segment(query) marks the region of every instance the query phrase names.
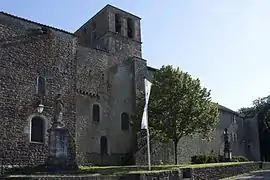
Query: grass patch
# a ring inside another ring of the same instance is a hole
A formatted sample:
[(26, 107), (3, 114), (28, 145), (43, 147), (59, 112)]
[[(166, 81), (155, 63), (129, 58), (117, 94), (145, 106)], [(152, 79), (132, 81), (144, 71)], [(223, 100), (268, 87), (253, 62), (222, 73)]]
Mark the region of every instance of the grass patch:
[(225, 162), (221, 163), (217, 163), (201, 164), (195, 164), (187, 165), (186, 168), (202, 168), (206, 167), (221, 166), (225, 166), (239, 164), (251, 163), (249, 162)]
[(199, 164), (188, 164), (168, 165), (158, 165), (152, 166), (152, 170), (148, 172), (148, 166), (82, 166), (81, 165), (80, 170), (86, 173), (91, 173), (99, 175), (114, 175), (129, 174), (148, 173), (153, 173), (169, 171), (186, 168), (200, 168), (218, 166), (225, 166), (239, 164), (248, 163), (250, 162), (228, 162), (226, 163), (219, 163)]
[(179, 168), (184, 166), (186, 165), (159, 165), (155, 166), (152, 166), (152, 167), (151, 171), (148, 171), (148, 166), (81, 166), (80, 169), (81, 171), (89, 173), (95, 173), (105, 175), (110, 175), (129, 174), (140, 173), (149, 172), (147, 173), (151, 172), (151, 173), (163, 171), (168, 171)]

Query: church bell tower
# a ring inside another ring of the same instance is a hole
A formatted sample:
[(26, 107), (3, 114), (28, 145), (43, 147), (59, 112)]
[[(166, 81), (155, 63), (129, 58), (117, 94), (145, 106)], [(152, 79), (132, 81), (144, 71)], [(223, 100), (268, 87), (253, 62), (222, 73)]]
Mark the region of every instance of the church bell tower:
[(95, 15), (87, 22), (75, 32), (75, 35), (78, 36), (79, 42), (81, 45), (104, 50), (114, 54), (123, 57), (137, 57), (141, 58), (142, 55), (141, 50), (141, 35), (140, 22), (141, 18), (122, 10), (110, 5), (107, 5)]

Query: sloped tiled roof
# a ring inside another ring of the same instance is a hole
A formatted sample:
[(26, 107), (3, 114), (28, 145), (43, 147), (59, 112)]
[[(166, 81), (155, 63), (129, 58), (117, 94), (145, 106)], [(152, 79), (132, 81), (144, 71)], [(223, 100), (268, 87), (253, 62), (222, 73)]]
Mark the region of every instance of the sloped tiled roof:
[(148, 66), (147, 65), (147, 70), (151, 71), (155, 71), (154, 72), (158, 70), (158, 69)]
[(227, 112), (233, 114), (243, 117), (243, 115), (238, 112), (237, 112), (226, 107), (222, 105), (218, 104), (218, 106), (219, 110)]
[(71, 35), (75, 36), (74, 33), (69, 32), (62, 29), (60, 29), (50, 26), (46, 25), (36, 22), (20, 17), (14, 15), (1, 11), (0, 10), (0, 14), (2, 14), (6, 16), (10, 16), (9, 17), (17, 19), (23, 21), (30, 23), (31, 23), (41, 26), (56, 30), (56, 31), (60, 31)]
[(238, 113), (224, 106), (220, 105), (218, 105), (220, 110), (221, 110), (233, 113)]

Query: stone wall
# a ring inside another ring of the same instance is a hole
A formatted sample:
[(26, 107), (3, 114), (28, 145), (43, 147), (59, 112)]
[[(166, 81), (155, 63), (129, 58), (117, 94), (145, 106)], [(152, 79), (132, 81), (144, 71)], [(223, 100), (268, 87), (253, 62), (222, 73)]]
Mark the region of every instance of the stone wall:
[(261, 167), (263, 170), (267, 170), (270, 169), (270, 162), (263, 162)]
[(243, 143), (244, 149), (245, 147), (245, 152), (250, 160), (256, 161), (261, 160), (260, 153), (260, 143), (258, 121), (258, 117), (256, 116), (253, 117), (245, 118), (244, 122), (245, 130), (243, 134), (245, 137)]
[[(76, 106), (77, 110), (76, 121), (77, 128), (76, 129), (77, 145), (78, 149), (77, 153), (77, 159), (80, 164), (84, 164), (88, 162), (87, 154), (94, 152), (99, 152), (99, 141), (100, 135), (95, 132), (100, 130), (99, 125), (106, 125), (109, 108), (108, 105), (108, 94), (109, 84), (107, 81), (107, 73), (105, 73), (106, 67), (107, 69), (108, 55), (104, 52), (84, 47), (79, 47), (77, 54), (77, 62), (78, 60), (77, 69), (77, 87)], [(97, 124), (92, 121), (92, 107), (95, 103), (99, 104), (101, 108), (100, 119), (102, 124)], [(98, 134), (94, 137), (94, 133)]]
[(94, 180), (152, 180), (159, 179), (176, 180), (180, 180), (186, 178), (196, 180), (207, 180), (211, 179), (216, 180), (229, 177), (238, 175), (262, 169), (263, 166), (265, 169), (269, 169), (269, 163), (253, 162), (244, 163), (231, 165), (216, 166), (200, 168), (180, 169), (171, 170), (155, 172), (145, 172), (123, 175), (104, 175), (100, 176), (96, 175), (88, 175), (84, 174), (76, 175), (67, 175), (69, 174), (63, 175), (25, 175), (9, 176), (4, 179), (16, 179), (21, 180), (19, 179), (46, 180), (52, 180), (50, 179), (59, 180), (71, 180), (75, 179)]
[[(78, 38), (80, 44), (85, 46), (99, 48), (97, 49), (102, 49), (113, 54), (115, 54), (124, 60), (130, 57), (142, 57), (141, 46), (141, 35), (140, 18), (110, 5), (107, 5), (100, 11), (82, 26), (74, 33)], [(133, 25), (134, 37), (130, 39), (127, 34), (127, 19), (129, 18), (133, 20)], [(119, 33), (115, 32), (115, 14), (119, 14), (120, 16), (121, 32)], [(91, 37), (94, 34), (96, 34), (96, 38)], [(93, 26), (95, 26), (95, 31), (93, 31)]]
[[(31, 118), (37, 116), (41, 117), (45, 124), (45, 133), (49, 127), (54, 109), (54, 99), (58, 93), (62, 94), (64, 108), (63, 121), (69, 130), (72, 137), (72, 144), (70, 157), (75, 159), (75, 115), (76, 63), (75, 59), (76, 49), (76, 39), (73, 35), (50, 27), (48, 33), (43, 34), (37, 31), (43, 26), (39, 24), (20, 19), (6, 14), (0, 13), (0, 100), (0, 118), (1, 122), (0, 127), (0, 146), (2, 157), (6, 165), (13, 164), (38, 164), (43, 163), (46, 157), (48, 143), (46, 138), (45, 143), (34, 143), (30, 142), (31, 122)], [(36, 109), (41, 99), (37, 94), (37, 79), (40, 75), (46, 79), (46, 92), (42, 103), (46, 106), (42, 114), (37, 114)]]
[[(79, 46), (77, 56), (78, 63), (77, 70), (77, 77), (78, 81), (77, 86), (78, 91), (77, 100), (77, 118), (78, 160), (80, 164), (121, 164), (133, 159), (129, 156), (134, 149), (135, 143), (132, 126), (132, 115), (134, 111), (135, 94), (134, 90), (137, 76), (136, 71), (138, 70), (136, 57), (141, 57), (141, 53), (140, 21), (138, 17), (133, 16), (128, 13), (108, 5), (87, 22), (75, 33), (79, 40), (80, 44), (85, 45), (85, 47)], [(91, 108), (93, 104), (99, 104), (102, 111), (101, 116), (101, 121), (98, 123), (92, 121), (92, 115)], [(125, 18), (134, 18), (135, 35), (133, 39), (127, 37), (127, 32)], [(100, 152), (100, 140), (101, 136), (106, 136), (108, 141), (108, 154), (101, 157)], [(115, 33), (114, 21), (115, 13), (121, 14), (122, 22), (122, 29), (120, 34)], [(121, 113), (127, 113), (130, 120), (129, 129), (124, 131), (121, 128)], [(94, 44), (89, 41), (93, 30), (92, 24), (96, 23), (96, 32), (97, 38)], [(146, 67), (146, 61), (143, 59), (143, 66)], [(88, 47), (95, 47), (98, 49), (92, 49)]]
[[(7, 177), (4, 179), (15, 180), (119, 180), (120, 177), (118, 176), (112, 177), (114, 176), (100, 176), (94, 177), (96, 176), (78, 175), (65, 176), (59, 175), (61, 176), (57, 175), (49, 176), (43, 175), (44, 176), (40, 175), (41, 176), (15, 176)], [(134, 179), (129, 179), (132, 180)], [(127, 180), (129, 180), (128, 178)]]
[(238, 175), (261, 169), (261, 167), (260, 169), (261, 163), (259, 162), (252, 162), (250, 163), (238, 164), (234, 165), (222, 166), (218, 166), (202, 168), (194, 168), (191, 173), (192, 179), (197, 180), (219, 179)]
[[(134, 74), (133, 69), (135, 60), (126, 58), (120, 54), (113, 54), (85, 47), (78, 47), (77, 58), (78, 63), (77, 68), (77, 95), (76, 99), (77, 113), (77, 127), (78, 153), (77, 157), (80, 164), (119, 164), (123, 163), (123, 158), (132, 151), (133, 144), (134, 140), (131, 140), (132, 129), (131, 116), (133, 111), (134, 89)], [(100, 154), (100, 140), (101, 136), (106, 136), (108, 141), (108, 155), (101, 157)], [(100, 122), (93, 122), (92, 117), (92, 104), (99, 104), (101, 111), (101, 118)], [(125, 112), (128, 114), (130, 119), (129, 130), (121, 131), (121, 114)]]
[[(77, 141), (76, 145), (78, 150), (77, 158), (80, 164), (120, 164), (122, 157), (133, 151), (135, 142), (133, 134), (131, 116), (134, 110), (135, 93), (134, 88), (138, 76), (134, 73), (139, 67), (132, 57), (141, 57), (141, 49), (140, 18), (112, 6), (108, 5), (99, 13), (81, 27), (74, 35), (52, 27), (45, 27), (51, 30), (53, 36), (38, 35), (33, 33), (39, 33), (44, 26), (21, 18), (1, 13), (0, 21), (1, 27), (1, 52), (1, 75), (1, 94), (3, 101), (1, 101), (1, 118), (5, 119), (1, 133), (3, 134), (3, 146), (7, 146), (12, 141), (11, 146), (2, 149), (11, 149), (5, 155), (4, 159), (11, 162), (12, 156), (25, 159), (26, 165), (30, 160), (34, 164), (43, 162), (47, 151), (47, 136), (45, 144), (29, 143), (30, 129), (30, 120), (37, 115), (36, 108), (40, 100), (36, 93), (36, 83), (38, 76), (46, 77), (46, 96), (43, 102), (45, 109), (41, 117), (46, 119), (46, 129), (48, 129), (53, 114), (54, 96), (61, 92), (65, 106), (64, 121), (71, 132), (73, 144)], [(108, 154), (102, 163), (100, 159), (100, 136), (106, 136), (108, 140)], [(101, 109), (101, 123), (92, 123), (92, 104), (99, 104)], [(128, 131), (121, 131), (121, 115), (125, 111), (130, 119), (130, 127)], [(127, 17), (134, 20), (134, 38), (127, 38)], [(119, 13), (121, 17), (121, 34), (116, 34), (115, 29), (115, 13)], [(93, 45), (91, 39), (94, 21), (96, 25), (97, 40), (94, 44), (96, 49), (88, 48)], [(80, 44), (89, 47), (77, 46), (77, 38)], [(22, 149), (22, 151), (15, 151), (15, 149)], [(144, 67), (147, 61), (143, 60)], [(75, 122), (76, 124), (76, 137), (75, 134)]]
[(134, 35), (133, 40), (139, 42), (141, 42), (141, 31), (140, 22), (140, 18), (134, 15), (122, 10), (109, 5), (108, 7), (107, 5), (107, 9), (109, 21), (109, 31), (111, 32), (115, 32), (115, 15), (117, 12), (120, 16), (121, 26), (121, 31), (120, 35), (126, 38), (128, 37), (127, 28), (127, 19), (130, 18), (133, 20), (134, 26)]
[[(99, 38), (107, 32), (109, 28), (108, 17), (108, 13), (103, 9), (94, 16), (83, 25), (74, 33), (78, 38), (79, 43), (82, 45), (90, 47), (96, 47), (96, 45), (100, 43), (99, 40)], [(95, 31), (93, 34), (93, 31), (95, 27)], [(96, 39), (94, 37), (94, 33), (95, 33)]]

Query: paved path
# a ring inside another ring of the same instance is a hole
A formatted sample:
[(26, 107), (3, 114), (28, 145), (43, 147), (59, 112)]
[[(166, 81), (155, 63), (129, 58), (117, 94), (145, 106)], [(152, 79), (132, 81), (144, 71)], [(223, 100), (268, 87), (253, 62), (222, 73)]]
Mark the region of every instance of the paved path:
[(238, 176), (230, 178), (226, 178), (226, 180), (243, 180), (247, 179), (252, 180), (252, 179), (257, 180), (270, 180), (270, 170), (266, 170), (264, 171), (258, 171), (250, 173), (240, 176)]

